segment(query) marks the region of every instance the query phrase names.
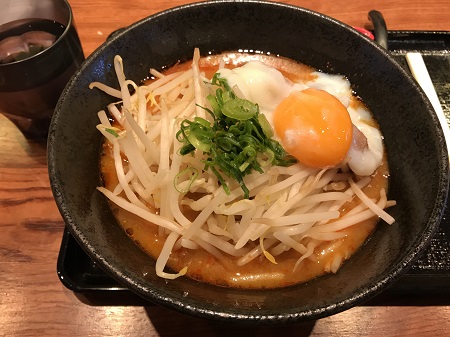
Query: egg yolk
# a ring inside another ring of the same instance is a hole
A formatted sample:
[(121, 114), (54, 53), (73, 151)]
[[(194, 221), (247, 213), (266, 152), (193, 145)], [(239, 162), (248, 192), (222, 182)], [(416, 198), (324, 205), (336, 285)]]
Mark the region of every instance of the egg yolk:
[(292, 155), (305, 165), (318, 168), (332, 167), (341, 162), (346, 156), (352, 142), (352, 121), (346, 108), (337, 98), (325, 91), (311, 88), (301, 91), (293, 91), (278, 105), (273, 114), (273, 120), (276, 133), (281, 140), (281, 144), (288, 153)]

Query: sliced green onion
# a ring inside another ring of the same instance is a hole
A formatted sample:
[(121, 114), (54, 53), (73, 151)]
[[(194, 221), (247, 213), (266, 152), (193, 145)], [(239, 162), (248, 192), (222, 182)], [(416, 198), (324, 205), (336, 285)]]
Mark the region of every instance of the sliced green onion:
[(207, 120), (203, 118), (199, 117), (195, 117), (194, 119), (194, 123), (195, 122), (207, 128), (211, 128), (211, 123)]
[(213, 78), (211, 84), (218, 87), (213, 95), (209, 95), (207, 99), (211, 105), (212, 109), (203, 108), (212, 116), (212, 123), (205, 119), (197, 117), (192, 120), (184, 119), (176, 136), (177, 140), (184, 143), (179, 152), (182, 156), (198, 150), (207, 155), (207, 159), (204, 160), (205, 170), (210, 169), (217, 178), (227, 194), (231, 193), (230, 189), (224, 178), (224, 175), (237, 181), (244, 193), (244, 198), (249, 198), (249, 191), (244, 182), (244, 176), (250, 174), (253, 170), (263, 173), (262, 167), (270, 165), (278, 165), (287, 166), (296, 162), (295, 158), (288, 156), (280, 144), (271, 138), (273, 134), (272, 128), (264, 115), (260, 114), (258, 105), (247, 100), (237, 97), (226, 81), (216, 73)]
[(274, 135), (273, 129), (272, 128), (269, 122), (264, 114), (259, 114), (258, 116), (258, 120), (264, 133), (268, 138), (272, 138)]
[(226, 101), (222, 107), (222, 112), (225, 116), (241, 121), (250, 119), (256, 115), (258, 111), (257, 105), (245, 99), (236, 98), (231, 100)]
[[(192, 184), (194, 182), (198, 175), (198, 170), (194, 168), (188, 167), (187, 168), (179, 172), (174, 178), (174, 186), (177, 191), (182, 194), (186, 194), (189, 191)], [(180, 185), (179, 180), (182, 178), (186, 178), (186, 174), (189, 177), (187, 185), (184, 189), (180, 188)]]
[(111, 134), (117, 138), (119, 137), (119, 135), (117, 131), (119, 131), (119, 129), (117, 128), (105, 128), (105, 131)]
[(213, 111), (216, 115), (220, 114), (220, 107), (215, 96), (210, 94), (210, 95), (207, 96), (207, 100), (208, 100), (213, 110)]
[(223, 178), (219, 172), (213, 167), (211, 167), (211, 171), (215, 174), (222, 186), (222, 187), (228, 196), (231, 192), (228, 186)]

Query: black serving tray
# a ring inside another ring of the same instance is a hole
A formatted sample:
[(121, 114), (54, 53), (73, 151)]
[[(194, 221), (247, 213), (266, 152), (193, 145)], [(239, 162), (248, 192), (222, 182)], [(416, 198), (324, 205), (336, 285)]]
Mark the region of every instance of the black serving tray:
[[(111, 278), (103, 271), (87, 256), (66, 228), (65, 228), (57, 264), (57, 273), (62, 283), (71, 290), (84, 302), (97, 305), (151, 305), (151, 303), (141, 298)], [(443, 299), (450, 299), (450, 207), (447, 208), (439, 228), (428, 248), (415, 263), (408, 272), (382, 294), (367, 303), (386, 305), (386, 300), (390, 304), (392, 298), (405, 298), (405, 296), (417, 298), (438, 298), (441, 293)], [(450, 123), (450, 32), (432, 31), (388, 31), (388, 49), (396, 60), (409, 71), (405, 56), (406, 52), (420, 52), (428, 69), (431, 78), (439, 97), (446, 119)], [(414, 300), (408, 304), (414, 304)]]

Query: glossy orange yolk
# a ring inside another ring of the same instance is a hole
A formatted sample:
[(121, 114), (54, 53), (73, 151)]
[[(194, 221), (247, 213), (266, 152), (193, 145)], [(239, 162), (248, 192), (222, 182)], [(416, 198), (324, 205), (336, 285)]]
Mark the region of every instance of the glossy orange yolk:
[(347, 109), (337, 98), (325, 91), (310, 88), (302, 91), (294, 91), (278, 105), (274, 112), (273, 118), (275, 130), (285, 150), (305, 165), (318, 168), (333, 167), (342, 161), (346, 156), (352, 142), (352, 123)]

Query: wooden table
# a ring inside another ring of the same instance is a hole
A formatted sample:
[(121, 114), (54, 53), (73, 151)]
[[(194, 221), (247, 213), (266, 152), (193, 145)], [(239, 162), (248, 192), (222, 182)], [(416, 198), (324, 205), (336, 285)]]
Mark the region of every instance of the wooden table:
[[(94, 306), (82, 303), (72, 292), (63, 286), (57, 276), (56, 265), (64, 224), (53, 199), (47, 174), (45, 142), (26, 140), (9, 120), (0, 114), (0, 336), (216, 336), (253, 334), (261, 336), (450, 336), (450, 301), (437, 296), (431, 296), (425, 299), (412, 298), (397, 302), (388, 301), (372, 305), (359, 306), (334, 316), (305, 324), (275, 328), (260, 328), (250, 329), (216, 325), (210, 322), (192, 318), (155, 306)], [(358, 1), (328, 0), (297, 0), (284, 2), (316, 10), (354, 26), (371, 27), (366, 15), (370, 9), (377, 9), (383, 13), (390, 30), (450, 30), (450, 0), (414, 1), (410, 0)], [(189, 2), (180, 0), (130, 0), (71, 0), (75, 19), (86, 56), (93, 52), (111, 32), (164, 9)]]

